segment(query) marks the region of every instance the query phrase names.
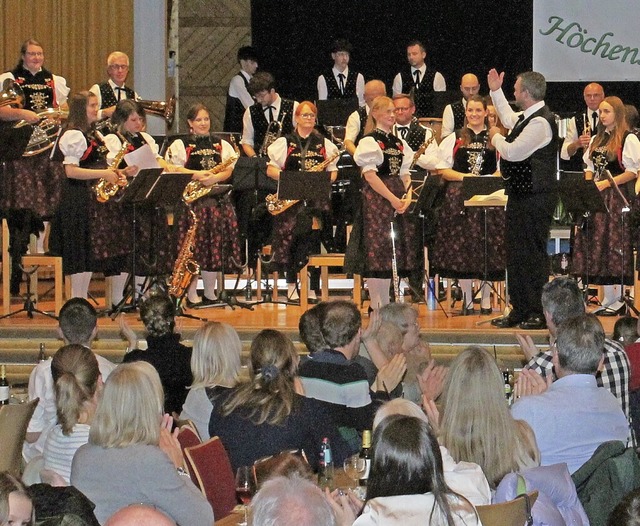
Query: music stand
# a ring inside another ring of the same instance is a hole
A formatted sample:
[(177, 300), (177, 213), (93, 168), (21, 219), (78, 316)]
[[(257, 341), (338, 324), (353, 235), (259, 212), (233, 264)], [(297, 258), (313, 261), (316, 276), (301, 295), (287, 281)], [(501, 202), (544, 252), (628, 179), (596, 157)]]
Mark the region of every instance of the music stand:
[[(436, 213), (444, 196), (444, 183), (440, 174), (431, 174), (426, 172), (423, 179), (422, 185), (417, 186), (414, 192), (417, 196), (411, 203), (406, 212), (409, 216), (419, 217), (422, 221), (423, 248), (425, 244), (424, 231), (424, 227), (425, 217), (430, 216), (435, 217)], [(448, 319), (449, 316), (442, 304), (435, 290), (435, 285), (430, 278), (429, 270), (425, 264), (424, 273), (424, 279), (426, 284), (436, 301), (439, 307)], [(418, 291), (413, 291), (414, 295)], [(418, 192), (417, 188), (421, 188)]]
[[(560, 179), (558, 187), (560, 198), (566, 211), (574, 217), (574, 223), (577, 223), (577, 218), (582, 217), (587, 246), (591, 246), (591, 232), (589, 218), (593, 213), (608, 213), (608, 210), (601, 194), (593, 180), (585, 180), (583, 172), (565, 172), (560, 174)], [(584, 290), (585, 300), (588, 296), (590, 275), (590, 258), (588, 253), (586, 259), (584, 282)]]
[[(488, 281), (488, 223), (487, 216), (488, 208), (503, 207), (506, 205), (506, 201), (496, 197), (495, 199), (490, 197), (494, 193), (504, 189), (504, 180), (500, 177), (485, 176), (483, 177), (463, 177), (462, 191), (465, 207), (482, 207), (484, 223), (483, 250), (483, 277), (477, 291), (473, 296), (470, 302), (472, 306), (476, 296), (481, 293), (482, 289), (486, 284), (499, 298), (499, 294), (492, 281)], [(469, 303), (463, 296), (463, 314), (466, 313)], [(486, 199), (473, 199), (477, 196), (489, 197)]]
[(359, 103), (357, 96), (352, 98), (342, 99), (317, 100), (316, 105), (318, 112), (318, 122), (324, 125), (333, 126), (344, 126), (350, 115), (358, 109)]

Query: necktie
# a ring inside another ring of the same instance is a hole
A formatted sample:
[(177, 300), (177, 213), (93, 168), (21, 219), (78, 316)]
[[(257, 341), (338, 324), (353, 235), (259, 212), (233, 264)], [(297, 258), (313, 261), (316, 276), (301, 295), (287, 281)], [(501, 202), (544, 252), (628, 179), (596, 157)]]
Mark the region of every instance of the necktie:
[(344, 95), (345, 86), (344, 81), (345, 78), (344, 74), (340, 73), (338, 75), (339, 81), (339, 85), (341, 93)]
[(517, 120), (510, 133), (514, 133), (518, 128), (520, 128), (524, 120), (524, 113), (520, 114)]
[(418, 87), (419, 87), (420, 81), (420, 72), (421, 71), (417, 70), (414, 72), (415, 82), (415, 86)]
[(264, 111), (269, 111), (268, 121), (271, 122), (274, 120), (274, 113), (275, 107), (270, 105), (265, 108)]
[(116, 87), (115, 90), (117, 90), (117, 101), (119, 102), (121, 99), (121, 94), (123, 90), (124, 92), (124, 88), (118, 87)]
[(596, 132), (598, 115), (597, 111), (593, 111), (592, 114), (592, 134), (595, 134)]
[(402, 139), (406, 139), (406, 137), (408, 133), (408, 127), (406, 126), (399, 126), (398, 128), (400, 132), (401, 136)]

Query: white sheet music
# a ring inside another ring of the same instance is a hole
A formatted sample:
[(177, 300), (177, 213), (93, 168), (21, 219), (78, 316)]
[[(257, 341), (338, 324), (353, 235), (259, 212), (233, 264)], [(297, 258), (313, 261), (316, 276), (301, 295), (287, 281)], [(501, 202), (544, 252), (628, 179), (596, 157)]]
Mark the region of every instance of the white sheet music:
[(136, 165), (139, 169), (158, 168), (160, 167), (156, 156), (153, 152), (148, 144), (146, 144), (136, 150), (125, 155), (124, 158), (128, 165), (131, 166)]

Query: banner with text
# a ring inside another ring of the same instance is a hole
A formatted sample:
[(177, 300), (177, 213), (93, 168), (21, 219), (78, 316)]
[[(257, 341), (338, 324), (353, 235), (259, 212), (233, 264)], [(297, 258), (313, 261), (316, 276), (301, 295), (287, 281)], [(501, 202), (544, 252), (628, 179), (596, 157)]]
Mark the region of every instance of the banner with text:
[(640, 40), (638, 28), (640, 17), (640, 0), (534, 0), (533, 27), (533, 69), (545, 75), (547, 81), (640, 81)]

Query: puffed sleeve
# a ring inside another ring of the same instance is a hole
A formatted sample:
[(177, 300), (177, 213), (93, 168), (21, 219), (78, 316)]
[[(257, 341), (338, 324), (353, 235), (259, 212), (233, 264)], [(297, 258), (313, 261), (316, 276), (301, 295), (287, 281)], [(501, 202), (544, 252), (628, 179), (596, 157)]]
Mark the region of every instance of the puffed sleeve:
[[(221, 154), (222, 158), (222, 162), (237, 154), (236, 153), (234, 149), (230, 143), (224, 140), (221, 140), (222, 149)], [(230, 166), (231, 167), (235, 166), (235, 165), (237, 161), (236, 159)]]
[(156, 142), (154, 138), (152, 136), (145, 132), (141, 132), (141, 134), (144, 139), (149, 145), (150, 146), (152, 151), (155, 155), (157, 159), (161, 159), (161, 156), (159, 154), (159, 147)]
[[(329, 158), (335, 155), (339, 151), (337, 146), (326, 138), (324, 140), (324, 146), (326, 153), (326, 158)], [(333, 171), (337, 170), (337, 164), (339, 160), (339, 157), (337, 157), (326, 167), (326, 171)]]
[(640, 168), (640, 141), (635, 134), (631, 133), (625, 139), (622, 155), (622, 162), (625, 170), (637, 173)]
[(86, 139), (83, 133), (78, 130), (68, 130), (61, 136), (59, 143), (59, 148), (64, 156), (63, 164), (75, 165), (79, 165), (81, 159), (88, 147)]
[(103, 138), (106, 146), (108, 150), (107, 156), (107, 160), (110, 165), (122, 147), (122, 144), (119, 137), (114, 134), (109, 134)]
[(65, 78), (57, 75), (53, 75), (56, 96), (56, 100), (59, 105), (66, 103), (69, 95), (70, 89), (67, 85), (67, 82)]
[(449, 169), (453, 167), (453, 151), (456, 139), (456, 134), (452, 133), (443, 139), (438, 148), (439, 152), (439, 160), (436, 166), (436, 169)]
[(583, 156), (583, 162), (584, 162), (586, 166), (585, 170), (587, 171), (594, 172), (594, 168), (593, 163), (590, 157), (590, 151), (591, 145), (594, 139), (595, 139), (595, 135), (592, 135), (591, 139), (587, 148), (585, 148)]
[(171, 143), (165, 155), (165, 160), (175, 165), (184, 167), (187, 161), (187, 156), (185, 147), (184, 143), (181, 139), (177, 139)]
[(284, 169), (287, 157), (287, 139), (284, 137), (280, 137), (275, 141), (268, 147), (267, 152), (269, 159), (268, 164), (275, 167), (280, 169)]
[(363, 172), (372, 171), (378, 172), (378, 167), (384, 160), (384, 155), (377, 141), (372, 136), (362, 137), (359, 143), (354, 154), (354, 160), (357, 165), (361, 167)]
[(414, 151), (412, 149), (404, 139), (401, 140), (403, 147), (403, 160), (401, 166), (399, 176), (405, 176), (410, 175), (410, 167), (412, 163), (414, 155)]

